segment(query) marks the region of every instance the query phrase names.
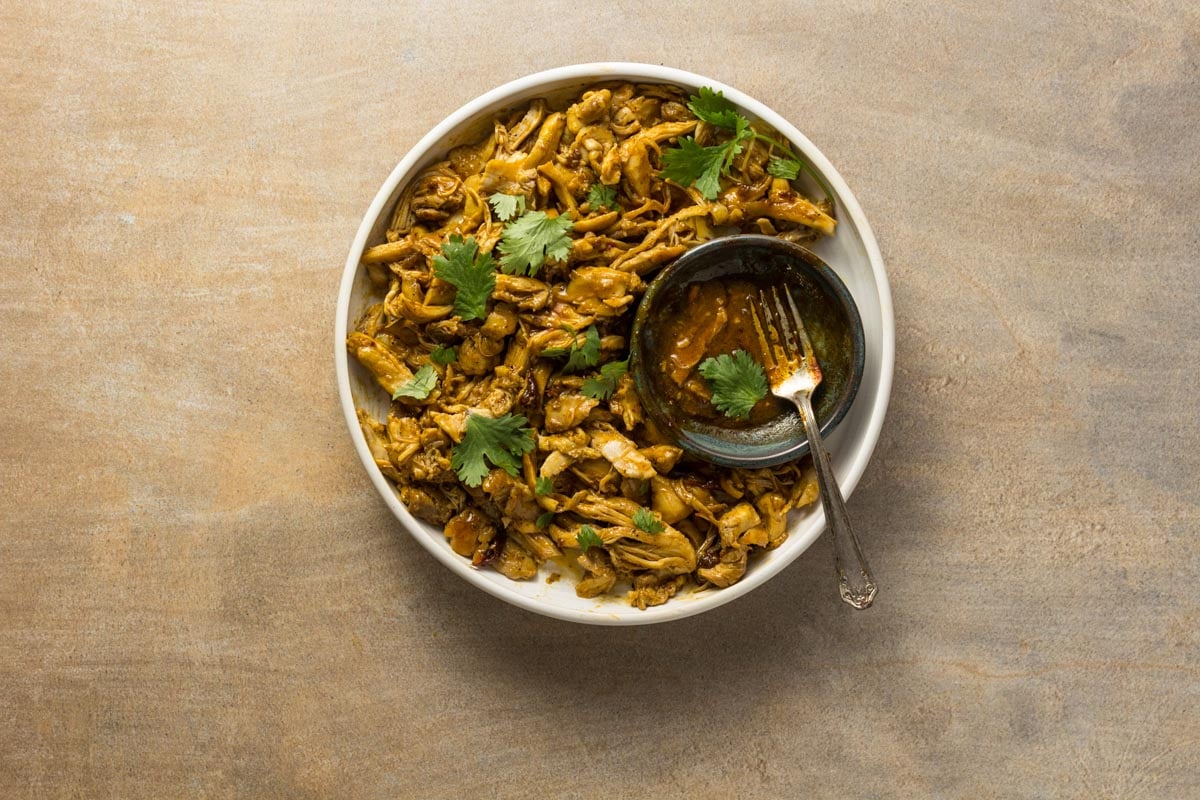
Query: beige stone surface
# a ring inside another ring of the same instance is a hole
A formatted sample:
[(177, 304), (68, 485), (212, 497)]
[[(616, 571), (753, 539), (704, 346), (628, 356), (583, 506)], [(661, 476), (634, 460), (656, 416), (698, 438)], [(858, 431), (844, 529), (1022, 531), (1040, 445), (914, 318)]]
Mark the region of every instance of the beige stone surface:
[[(524, 797), (1189, 798), (1200, 784), (1200, 454), (1199, 385), (1200, 17), (1193, 3), (628, 2), (448, 4), (84, 3), (0, 6), (0, 797), (400, 798)], [(334, 298), (344, 256), (369, 199), (400, 156), (440, 118), (479, 92), (539, 68), (605, 58), (665, 63), (717, 77), (771, 104), (805, 131), (842, 171), (874, 223), (892, 279), (898, 327), (896, 383), (880, 448), (850, 504), (883, 587), (875, 608), (857, 614), (836, 602), (823, 541), (762, 589), (702, 617), (641, 629), (594, 629), (544, 619), (501, 604), (454, 577), (409, 539), (374, 493), (350, 444), (337, 403), (332, 367)]]

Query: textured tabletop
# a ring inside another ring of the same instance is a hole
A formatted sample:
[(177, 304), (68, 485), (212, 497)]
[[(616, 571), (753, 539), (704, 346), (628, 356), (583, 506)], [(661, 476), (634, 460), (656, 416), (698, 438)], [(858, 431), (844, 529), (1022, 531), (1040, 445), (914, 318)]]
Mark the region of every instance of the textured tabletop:
[[(0, 796), (7, 798), (632, 798), (1187, 798), (1200, 786), (1200, 380), (1200, 14), (1193, 3), (697, 3), (363, 3), (298, 7), (255, 3), (84, 3), (7, 3), (0, 11), (0, 607)], [(820, 146), (857, 194), (881, 242), (898, 319), (895, 385), (879, 448), (849, 504), (883, 589), (873, 609), (856, 613), (837, 602), (824, 540), (756, 592), (700, 617), (647, 628), (601, 629), (551, 621), (500, 603), (451, 575), (405, 533), (373, 490), (350, 442), (335, 393), (332, 332), (336, 291), (347, 250), (370, 199), (402, 154), (442, 117), (486, 89), (544, 67), (601, 59), (662, 63), (710, 75), (772, 105)]]

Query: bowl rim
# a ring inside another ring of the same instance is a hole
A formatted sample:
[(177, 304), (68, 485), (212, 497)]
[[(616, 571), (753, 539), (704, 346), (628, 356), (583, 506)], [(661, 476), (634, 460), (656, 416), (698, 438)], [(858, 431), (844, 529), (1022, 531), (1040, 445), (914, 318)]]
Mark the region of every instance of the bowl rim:
[(678, 85), (686, 88), (711, 87), (739, 107), (765, 121), (795, 145), (828, 182), (859, 233), (877, 287), (882, 327), (879, 389), (862, 434), (862, 446), (846, 465), (840, 488), (847, 500), (859, 482), (876, 447), (889, 402), (894, 370), (895, 328), (892, 299), (882, 256), (866, 216), (846, 182), (820, 150), (791, 123), (763, 103), (725, 83), (686, 70), (637, 62), (597, 62), (556, 67), (527, 75), (495, 87), (460, 106), (417, 141), (390, 172), (367, 209), (352, 242), (340, 282), (333, 336), (336, 377), (343, 414), (360, 460), (381, 498), (412, 537), (448, 569), (494, 597), (529, 611), (566, 621), (598, 625), (642, 625), (681, 619), (710, 610), (743, 596), (779, 573), (809, 547), (825, 529), (824, 508), (813, 509), (817, 519), (808, 537), (789, 536), (791, 552), (749, 571), (738, 584), (681, 602), (672, 602), (643, 610), (627, 607), (619, 614), (610, 608), (589, 610), (557, 606), (486, 579), (448, 548), (437, 546), (397, 497), (396, 492), (375, 463), (358, 422), (349, 375), (349, 358), (345, 344), (349, 326), (350, 302), (363, 251), (372, 230), (400, 182), (457, 127), (477, 117), (483, 111), (548, 84), (586, 83), (621, 79)]
[[(857, 396), (865, 366), (865, 335), (861, 315), (851, 292), (839, 275), (818, 255), (802, 244), (777, 237), (756, 233), (738, 233), (709, 240), (686, 251), (660, 271), (648, 284), (636, 310), (630, 336), (629, 371), (633, 378), (646, 413), (661, 431), (683, 449), (721, 466), (749, 468), (769, 467), (800, 459), (810, 452), (811, 445), (806, 434), (798, 443), (763, 455), (740, 457), (734, 454), (735, 445), (729, 444), (730, 450), (720, 450), (717, 446), (707, 447), (695, 437), (689, 439), (682, 427), (674, 424), (663, 411), (663, 403), (647, 399), (647, 394), (654, 394), (642, 356), (644, 336), (638, 336), (647, 326), (647, 318), (653, 316), (651, 307), (663, 294), (668, 283), (712, 253), (729, 248), (777, 250), (804, 264), (804, 268), (789, 266), (780, 273), (809, 268), (817, 281), (824, 283), (842, 305), (847, 314), (855, 346), (851, 377), (831, 415), (819, 424), (821, 437), (829, 436), (847, 415)], [(708, 439), (719, 440), (720, 436), (712, 435)]]

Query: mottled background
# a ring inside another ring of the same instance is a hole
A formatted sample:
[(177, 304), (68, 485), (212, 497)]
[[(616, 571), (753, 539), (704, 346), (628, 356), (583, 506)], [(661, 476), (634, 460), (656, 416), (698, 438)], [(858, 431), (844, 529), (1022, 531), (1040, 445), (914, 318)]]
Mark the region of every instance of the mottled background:
[[(848, 3), (391, 3), (83, 3), (8, 2), (0, 11), (0, 794), (6, 798), (784, 797), (1193, 798), (1200, 782), (1200, 561), (1199, 276), (1200, 146), (1200, 13), (1192, 2)], [(769, 103), (804, 130), (841, 170), (875, 226), (893, 284), (898, 334), (895, 392), (879, 449), (850, 505), (883, 588), (872, 610), (856, 614), (836, 601), (824, 541), (757, 592), (703, 616), (645, 629), (598, 629), (555, 622), (503, 605), (457, 579), (410, 540), (375, 494), (351, 447), (337, 402), (332, 363), (334, 298), (345, 254), (369, 199), (400, 156), (440, 118), (485, 89), (543, 67), (604, 59), (657, 62), (709, 74)]]

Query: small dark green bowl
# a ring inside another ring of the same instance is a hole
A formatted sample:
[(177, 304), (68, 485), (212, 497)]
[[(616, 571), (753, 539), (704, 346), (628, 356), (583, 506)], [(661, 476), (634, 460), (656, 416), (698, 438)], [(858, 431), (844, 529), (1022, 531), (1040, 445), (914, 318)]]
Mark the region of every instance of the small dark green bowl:
[(634, 316), (630, 370), (649, 421), (692, 456), (723, 466), (756, 468), (797, 460), (810, 452), (800, 415), (792, 408), (761, 425), (728, 429), (702, 419), (684, 417), (664, 389), (666, 379), (659, 355), (668, 351), (658, 328), (672, 302), (693, 283), (740, 278), (765, 287), (786, 285), (799, 305), (823, 378), (812, 399), (822, 436), (827, 436), (847, 414), (859, 387), (866, 359), (862, 320), (850, 292), (834, 271), (806, 247), (770, 236), (747, 234), (718, 238), (690, 250), (659, 273), (649, 285)]

